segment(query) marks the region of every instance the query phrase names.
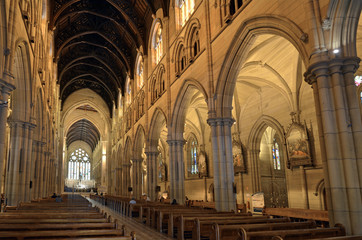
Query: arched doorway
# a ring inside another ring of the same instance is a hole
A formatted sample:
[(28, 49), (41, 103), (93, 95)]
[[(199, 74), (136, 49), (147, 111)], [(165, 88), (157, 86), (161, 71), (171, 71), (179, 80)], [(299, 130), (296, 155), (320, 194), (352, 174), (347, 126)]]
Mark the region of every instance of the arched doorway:
[(283, 140), (281, 136), (272, 127), (268, 126), (263, 133), (261, 138), (260, 147), (260, 153), (259, 157), (260, 161), (260, 169), (261, 189), (264, 194), (264, 201), (266, 207), (288, 207), (288, 202), (287, 187), (286, 183), (284, 158)]

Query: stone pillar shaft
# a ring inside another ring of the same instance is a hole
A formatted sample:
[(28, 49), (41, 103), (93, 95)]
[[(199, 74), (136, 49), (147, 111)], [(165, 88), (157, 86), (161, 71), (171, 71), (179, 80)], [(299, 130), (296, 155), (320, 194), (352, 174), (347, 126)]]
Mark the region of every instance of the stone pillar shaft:
[[(362, 210), (360, 177), (361, 165), (361, 152), (358, 145), (362, 142), (362, 131), (361, 114), (359, 109), (357, 96), (351, 72), (355, 71), (358, 65), (357, 59), (334, 59), (330, 61), (316, 63), (311, 66), (306, 74), (307, 80), (313, 87), (315, 98), (317, 116), (317, 120), (320, 122), (319, 127), (321, 143), (322, 156), (325, 157), (325, 174), (327, 193), (330, 198), (328, 202), (329, 217), (332, 226), (336, 223), (342, 223), (345, 227), (348, 234), (362, 234), (362, 230), (359, 226), (362, 219)], [(354, 62), (354, 67), (351, 67), (351, 61)]]
[(128, 191), (128, 187), (130, 187), (131, 186), (130, 171), (131, 164), (127, 163), (125, 163), (122, 168), (123, 170), (122, 176), (123, 180), (123, 185), (122, 189), (123, 189), (122, 195), (125, 196), (130, 196), (130, 193)]
[(142, 163), (143, 159), (134, 159), (132, 160), (133, 164), (133, 196), (136, 198), (140, 199), (142, 195)]
[(152, 201), (154, 201), (156, 198), (157, 175), (157, 159), (159, 152), (146, 152), (147, 160), (147, 194)]
[(185, 141), (183, 140), (167, 140), (168, 145), (169, 143), (170, 165), (170, 196), (171, 200), (176, 199), (177, 203), (182, 204), (186, 203), (185, 202), (185, 195), (184, 182), (185, 176), (184, 178), (185, 173), (184, 168), (184, 156), (183, 148)]
[(231, 211), (236, 209), (236, 200), (235, 195), (233, 191), (234, 177), (233, 163), (232, 152), (232, 144), (231, 127), (234, 121), (233, 119), (227, 118), (209, 118), (208, 123), (211, 128), (212, 139), (213, 153), (214, 175), (215, 206), (218, 211)]
[(10, 92), (14, 90), (15, 87), (13, 85), (9, 84), (4, 81), (0, 79), (0, 193), (2, 193), (4, 189), (5, 190), (3, 178), (5, 172), (4, 165), (5, 167), (6, 157), (5, 155), (6, 151), (5, 145), (6, 141), (6, 127), (8, 111), (8, 104), (7, 99), (9, 98)]

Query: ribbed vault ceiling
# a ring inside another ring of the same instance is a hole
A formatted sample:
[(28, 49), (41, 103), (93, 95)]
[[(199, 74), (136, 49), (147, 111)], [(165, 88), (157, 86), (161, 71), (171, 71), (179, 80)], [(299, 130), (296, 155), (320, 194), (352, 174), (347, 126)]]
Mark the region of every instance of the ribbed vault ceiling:
[(67, 133), (66, 143), (68, 148), (73, 142), (78, 141), (83, 141), (87, 143), (92, 149), (92, 151), (94, 150), (98, 143), (100, 139), (100, 133), (95, 125), (91, 122), (85, 119), (83, 119), (74, 123), (69, 129)]
[(50, 26), (55, 32), (54, 50), (55, 60), (58, 64), (58, 82), (60, 86), (60, 97), (63, 103), (72, 92), (84, 88), (89, 88), (101, 96), (107, 104), (111, 113), (113, 101), (117, 105), (118, 89), (123, 92), (127, 73), (132, 76), (138, 48), (142, 47), (146, 50), (153, 17), (158, 8), (162, 8), (164, 16), (168, 16), (167, 11), (169, 4), (167, 0), (53, 0), (52, 5), (52, 19)]

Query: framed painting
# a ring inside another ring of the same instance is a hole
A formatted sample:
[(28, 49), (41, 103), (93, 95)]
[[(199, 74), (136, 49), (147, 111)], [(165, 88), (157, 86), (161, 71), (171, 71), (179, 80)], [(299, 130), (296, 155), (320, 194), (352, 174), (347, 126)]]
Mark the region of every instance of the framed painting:
[(299, 166), (311, 166), (313, 165), (310, 148), (310, 143), (308, 137), (308, 133), (306, 128), (304, 125), (294, 122), (293, 122), (289, 128), (286, 136), (286, 140), (288, 159), (288, 167), (291, 168)]

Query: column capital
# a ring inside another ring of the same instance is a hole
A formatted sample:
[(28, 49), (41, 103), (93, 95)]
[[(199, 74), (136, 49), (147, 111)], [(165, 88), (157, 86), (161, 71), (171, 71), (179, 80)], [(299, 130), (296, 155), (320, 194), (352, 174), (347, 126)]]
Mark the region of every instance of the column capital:
[(36, 125), (30, 122), (28, 122), (20, 120), (10, 120), (9, 123), (10, 128), (14, 127), (19, 126), (24, 129), (26, 128), (31, 129), (35, 128), (36, 126)]
[(15, 86), (7, 82), (2, 79), (0, 79), (0, 107), (4, 107), (7, 108), (8, 106), (8, 98), (10, 94), (15, 88)]
[(13, 89), (14, 91), (16, 87), (12, 84), (5, 80), (1, 79), (0, 80), (0, 86), (1, 92), (5, 92), (9, 93), (13, 91)]
[(168, 146), (174, 146), (172, 145), (176, 146), (179, 145), (183, 146), (186, 142), (187, 141), (183, 139), (181, 140), (169, 140), (165, 141), (170, 145)]
[(159, 151), (146, 151), (145, 153), (148, 159), (150, 156), (157, 156), (159, 153)]
[(304, 74), (305, 80), (308, 84), (312, 85), (316, 80), (318, 78), (322, 76), (328, 77), (332, 74), (339, 73), (341, 74), (350, 72), (355, 73), (359, 66), (360, 59), (357, 57), (349, 57), (347, 58), (335, 58), (316, 62), (310, 65), (307, 70)]
[(207, 119), (207, 122), (211, 127), (216, 126), (227, 126), (231, 127), (234, 124), (235, 120), (236, 119), (230, 118), (225, 118), (219, 117), (217, 118), (211, 118)]
[(138, 162), (142, 162), (143, 161), (142, 157), (141, 159), (131, 159), (131, 161), (135, 163)]

